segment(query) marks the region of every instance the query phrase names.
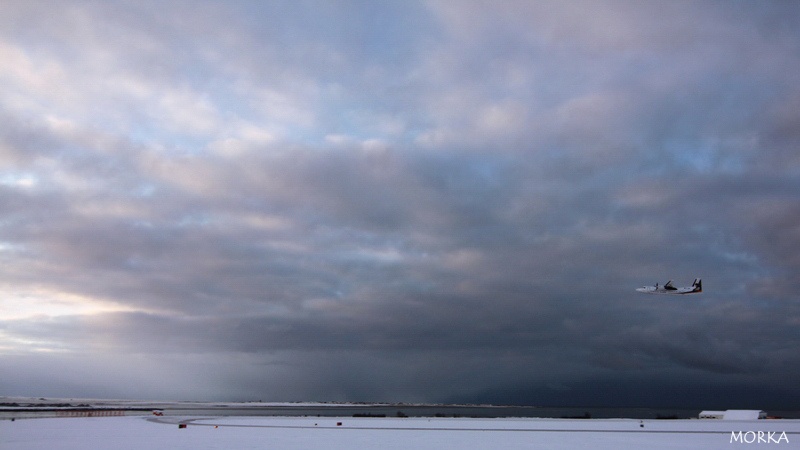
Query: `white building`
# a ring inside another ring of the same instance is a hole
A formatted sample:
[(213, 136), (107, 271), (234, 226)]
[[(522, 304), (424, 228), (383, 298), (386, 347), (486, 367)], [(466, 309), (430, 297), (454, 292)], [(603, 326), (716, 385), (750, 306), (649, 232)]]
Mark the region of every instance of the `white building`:
[(699, 416), (700, 419), (710, 419), (733, 420), (749, 420), (766, 419), (767, 416), (765, 411), (759, 410), (727, 410), (725, 411), (702, 411)]

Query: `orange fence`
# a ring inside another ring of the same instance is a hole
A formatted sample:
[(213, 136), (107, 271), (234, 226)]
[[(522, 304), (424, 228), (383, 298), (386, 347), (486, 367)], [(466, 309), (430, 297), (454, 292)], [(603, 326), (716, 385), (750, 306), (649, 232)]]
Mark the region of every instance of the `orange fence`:
[(63, 410), (59, 411), (56, 411), (56, 417), (101, 417), (124, 416), (126, 412), (123, 410)]

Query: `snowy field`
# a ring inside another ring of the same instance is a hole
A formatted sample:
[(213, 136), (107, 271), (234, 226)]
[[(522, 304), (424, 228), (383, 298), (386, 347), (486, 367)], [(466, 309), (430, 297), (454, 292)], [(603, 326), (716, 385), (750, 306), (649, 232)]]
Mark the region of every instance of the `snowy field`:
[(782, 448), (800, 448), (800, 420), (722, 421), (718, 420), (551, 419), (388, 418), (278, 417), (226, 417), (198, 418), (126, 416), (122, 417), (48, 418), (0, 421), (0, 450), (32, 450), (112, 448), (116, 450), (137, 449), (371, 449), (530, 449), (534, 448), (561, 449), (589, 448), (594, 449), (726, 449), (749, 444), (732, 442), (731, 431), (747, 433), (742, 438), (755, 438), (760, 430), (765, 440), (772, 431), (773, 445)]

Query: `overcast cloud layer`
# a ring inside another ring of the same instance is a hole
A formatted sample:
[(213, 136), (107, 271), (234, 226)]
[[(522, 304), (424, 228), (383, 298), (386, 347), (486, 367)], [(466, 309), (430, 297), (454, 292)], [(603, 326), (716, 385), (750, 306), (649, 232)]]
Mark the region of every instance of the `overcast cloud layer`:
[[(555, 2), (210, 2), (6, 1), (0, 24), (0, 395), (185, 399), (474, 402), (568, 405), (800, 408), (800, 27), (800, 4), (793, 2)], [(668, 281), (687, 286), (697, 276), (705, 281), (702, 295), (672, 297), (637, 295), (635, 287)]]

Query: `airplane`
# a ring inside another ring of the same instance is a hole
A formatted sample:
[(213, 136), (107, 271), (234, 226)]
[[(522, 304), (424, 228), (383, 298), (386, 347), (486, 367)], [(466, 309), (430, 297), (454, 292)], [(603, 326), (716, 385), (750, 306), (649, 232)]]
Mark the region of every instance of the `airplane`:
[(685, 287), (677, 288), (672, 285), (672, 280), (668, 281), (662, 288), (658, 283), (654, 286), (647, 286), (635, 289), (637, 292), (655, 294), (685, 294), (702, 293), (702, 282), (700, 278), (696, 278), (691, 287)]

